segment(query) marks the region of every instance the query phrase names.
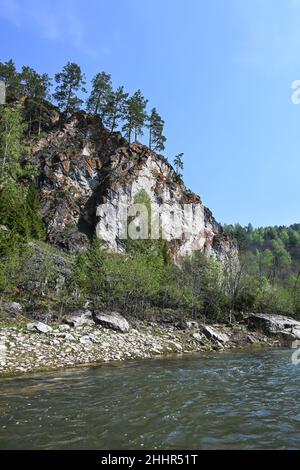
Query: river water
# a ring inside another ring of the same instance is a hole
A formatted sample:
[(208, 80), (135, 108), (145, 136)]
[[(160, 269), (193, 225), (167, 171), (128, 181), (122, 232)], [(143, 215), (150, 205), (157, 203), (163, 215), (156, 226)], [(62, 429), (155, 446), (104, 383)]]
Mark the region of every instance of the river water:
[(204, 356), (198, 355), (167, 359), (156, 359), (111, 366), (94, 367), (16, 378), (0, 378), (0, 449), (197, 449), (300, 449), (300, 365), (293, 365), (291, 361), (291, 350), (274, 350), (270, 351), (218, 353)]

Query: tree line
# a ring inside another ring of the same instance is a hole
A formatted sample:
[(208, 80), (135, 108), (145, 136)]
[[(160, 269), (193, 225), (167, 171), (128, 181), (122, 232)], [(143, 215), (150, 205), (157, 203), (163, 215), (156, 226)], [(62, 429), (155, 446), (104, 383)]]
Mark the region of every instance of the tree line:
[(240, 308), (265, 311), (271, 313), (293, 314), (300, 315), (300, 224), (294, 224), (288, 227), (284, 226), (265, 227), (255, 228), (250, 224), (243, 228), (240, 224), (224, 226), (225, 233), (236, 239), (238, 244), (242, 277), (247, 280), (244, 286), (243, 301)]
[(100, 72), (96, 74), (91, 83), (91, 92), (85, 101), (82, 96), (87, 93), (85, 75), (78, 64), (69, 62), (64, 66), (61, 72), (54, 75), (54, 90), (52, 94), (53, 80), (48, 74), (40, 74), (29, 66), (23, 66), (19, 73), (13, 61), (4, 62), (0, 62), (0, 80), (4, 81), (6, 88), (7, 103), (13, 103), (26, 96), (25, 113), (24, 117), (28, 125), (28, 135), (41, 134), (42, 129), (47, 128), (50, 122), (51, 108), (48, 103), (54, 102), (59, 108), (63, 115), (67, 118), (83, 107), (91, 114), (99, 116), (106, 127), (112, 132), (121, 129), (129, 143), (144, 135), (144, 129), (147, 128), (149, 136), (148, 145), (154, 151), (164, 151), (166, 139), (163, 133), (165, 123), (155, 107), (147, 111), (148, 100), (144, 97), (140, 89), (130, 96), (121, 85), (114, 90), (111, 75), (105, 72)]

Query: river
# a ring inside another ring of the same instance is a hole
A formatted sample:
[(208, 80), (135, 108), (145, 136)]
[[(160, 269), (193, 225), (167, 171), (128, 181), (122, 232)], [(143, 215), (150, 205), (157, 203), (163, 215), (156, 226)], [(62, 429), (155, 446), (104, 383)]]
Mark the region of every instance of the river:
[(219, 353), (140, 361), (123, 364), (101, 366), (21, 377), (0, 379), (0, 449), (211, 449), (300, 449), (300, 367), (291, 363), (291, 350), (273, 350), (269, 351)]

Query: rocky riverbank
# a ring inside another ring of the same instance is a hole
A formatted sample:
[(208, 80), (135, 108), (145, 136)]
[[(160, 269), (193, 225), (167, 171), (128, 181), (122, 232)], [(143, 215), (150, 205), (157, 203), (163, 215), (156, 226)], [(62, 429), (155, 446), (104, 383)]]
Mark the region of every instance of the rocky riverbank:
[(134, 329), (127, 320), (117, 313), (92, 313), (88, 311), (81, 311), (63, 321), (65, 323), (48, 325), (40, 322), (24, 322), (11, 326), (1, 326), (0, 331), (0, 375), (2, 376), (65, 368), (82, 365), (139, 359), (171, 354), (182, 354), (205, 351), (224, 350), (235, 348), (258, 347), (276, 347), (285, 346), (300, 338), (300, 323), (288, 318), (268, 315), (249, 315), (240, 322), (232, 325), (204, 325), (194, 321), (185, 321), (184, 326), (164, 325), (153, 322), (136, 324)]

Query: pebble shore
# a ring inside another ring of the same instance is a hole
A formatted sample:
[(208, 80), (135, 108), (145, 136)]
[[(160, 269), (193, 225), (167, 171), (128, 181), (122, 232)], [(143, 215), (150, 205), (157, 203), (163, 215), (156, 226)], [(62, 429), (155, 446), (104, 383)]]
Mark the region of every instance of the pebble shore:
[(125, 361), (133, 359), (140, 359), (173, 354), (182, 354), (194, 352), (221, 350), (253, 346), (280, 346), (279, 341), (273, 340), (258, 332), (250, 333), (244, 326), (224, 327), (215, 326), (228, 338), (223, 341), (217, 341), (212, 338), (208, 339), (192, 328), (178, 329), (172, 326), (150, 325), (132, 328), (127, 332), (123, 333), (98, 325), (93, 326), (87, 325), (74, 327), (64, 324), (51, 326), (47, 332), (32, 331), (27, 325), (5, 327), (0, 328), (0, 376), (16, 375), (40, 371), (47, 371), (83, 365), (107, 363), (114, 361)]

